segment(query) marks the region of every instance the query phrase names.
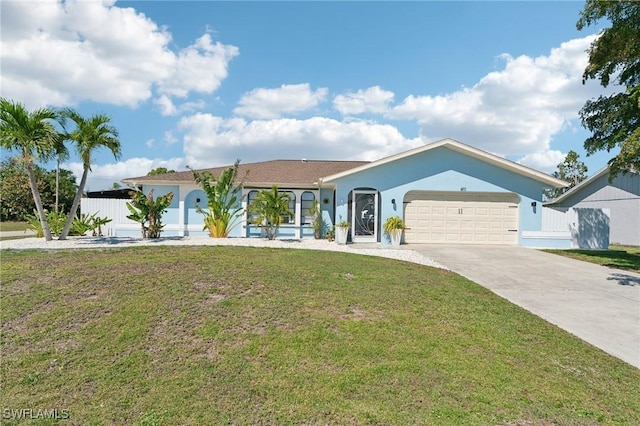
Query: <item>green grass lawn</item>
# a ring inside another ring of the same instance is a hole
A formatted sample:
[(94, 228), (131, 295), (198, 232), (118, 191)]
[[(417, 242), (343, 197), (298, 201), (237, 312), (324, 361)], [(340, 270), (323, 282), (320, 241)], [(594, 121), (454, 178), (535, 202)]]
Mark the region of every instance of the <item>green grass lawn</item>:
[(640, 371), (612, 357), (454, 273), (394, 260), (332, 252), (230, 247), (143, 247), (134, 249), (52, 252), (1, 252), (1, 347), (2, 353), (0, 407), (69, 410), (69, 424), (199, 425), (204, 424), (393, 424), (553, 425), (640, 424)]
[(623, 269), (633, 271), (640, 272), (640, 247), (636, 246), (629, 246), (611, 245), (609, 250), (560, 250), (550, 249), (544, 251), (576, 259), (614, 268)]
[(0, 232), (9, 231), (23, 231), (29, 229), (29, 223), (25, 222), (8, 222), (4, 221), (6, 222), (0, 222)]

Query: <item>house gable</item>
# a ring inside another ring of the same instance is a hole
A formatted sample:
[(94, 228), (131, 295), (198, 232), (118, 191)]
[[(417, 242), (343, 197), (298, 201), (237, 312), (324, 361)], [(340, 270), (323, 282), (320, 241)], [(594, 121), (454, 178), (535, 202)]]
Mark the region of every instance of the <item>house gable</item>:
[(567, 187), (568, 183), (541, 172), (502, 158), (470, 146), (451, 139), (443, 139), (443, 140), (394, 155), (351, 169), (332, 175), (324, 177), (323, 182), (329, 184), (350, 175), (361, 173), (370, 169), (375, 169), (396, 163), (405, 163), (405, 160), (413, 158), (426, 159), (433, 155), (432, 151), (441, 151), (444, 149), (459, 153), (465, 157), (475, 159), (482, 163), (488, 164), (498, 169), (502, 169), (540, 182), (549, 187)]
[(554, 200), (552, 200), (544, 205), (559, 207), (572, 207), (580, 203), (587, 203), (640, 198), (640, 174), (631, 171), (626, 174), (620, 174), (614, 178), (612, 182), (609, 182), (609, 169), (606, 167), (599, 171)]

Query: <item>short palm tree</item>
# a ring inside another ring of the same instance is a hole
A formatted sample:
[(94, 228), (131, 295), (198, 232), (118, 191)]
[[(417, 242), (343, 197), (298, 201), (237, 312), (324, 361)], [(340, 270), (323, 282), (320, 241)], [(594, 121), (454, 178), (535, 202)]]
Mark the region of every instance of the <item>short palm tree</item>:
[(203, 230), (209, 230), (209, 235), (213, 238), (226, 238), (234, 227), (240, 223), (241, 217), (242, 207), (237, 204), (242, 190), (243, 183), (247, 175), (238, 181), (238, 177), (240, 160), (236, 160), (233, 167), (226, 168), (217, 179), (208, 171), (199, 172), (194, 170), (192, 172), (195, 180), (201, 187), (207, 195), (208, 199), (207, 209), (206, 211), (196, 204), (196, 208), (199, 213), (204, 215), (204, 225)]
[(109, 116), (102, 114), (95, 115), (87, 119), (72, 109), (66, 109), (62, 111), (62, 116), (75, 124), (75, 129), (65, 134), (65, 138), (75, 143), (77, 152), (81, 159), (83, 164), (83, 174), (77, 192), (75, 196), (64, 228), (59, 237), (60, 241), (66, 239), (77, 211), (86, 183), (89, 171), (91, 171), (92, 155), (95, 150), (104, 147), (110, 150), (116, 160), (120, 158), (121, 152), (121, 146), (118, 136), (118, 132), (116, 128), (110, 124), (111, 120)]
[(260, 226), (264, 229), (268, 239), (272, 240), (276, 238), (279, 228), (282, 223), (284, 217), (293, 215), (289, 208), (290, 199), (288, 194), (278, 191), (278, 186), (274, 186), (269, 190), (261, 190), (248, 208), (249, 214), (253, 216), (252, 222)]
[(37, 158), (44, 161), (50, 160), (58, 153), (64, 153), (63, 139), (55, 124), (60, 124), (65, 120), (52, 108), (41, 108), (30, 112), (20, 103), (0, 98), (0, 146), (6, 149), (21, 151), (21, 160), (23, 161), (28, 174), (30, 186), (45, 239), (49, 241), (53, 239), (48, 225), (33, 166)]

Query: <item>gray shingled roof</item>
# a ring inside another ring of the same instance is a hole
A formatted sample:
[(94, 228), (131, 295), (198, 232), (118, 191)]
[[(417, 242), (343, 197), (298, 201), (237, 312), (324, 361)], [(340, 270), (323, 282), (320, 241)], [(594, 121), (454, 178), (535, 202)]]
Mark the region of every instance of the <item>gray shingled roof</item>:
[[(243, 177), (248, 170), (245, 186), (268, 184), (291, 185), (312, 185), (322, 178), (370, 163), (366, 161), (329, 161), (307, 160), (274, 160), (262, 162), (240, 164), (238, 176)], [(194, 182), (192, 171), (177, 172), (151, 176), (143, 176), (124, 179), (123, 182), (137, 185), (148, 183), (190, 183)], [(209, 171), (217, 178), (225, 169), (233, 166), (224, 166), (199, 170), (199, 172)]]

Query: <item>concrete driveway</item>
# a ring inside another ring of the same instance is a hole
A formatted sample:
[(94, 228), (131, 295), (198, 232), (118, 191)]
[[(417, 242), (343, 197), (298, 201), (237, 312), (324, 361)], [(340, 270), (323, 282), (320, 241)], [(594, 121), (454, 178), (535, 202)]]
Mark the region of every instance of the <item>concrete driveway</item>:
[(442, 264), (499, 295), (612, 355), (640, 369), (640, 274), (614, 269), (521, 247), (444, 245), (421, 245), (411, 244), (410, 248)]

